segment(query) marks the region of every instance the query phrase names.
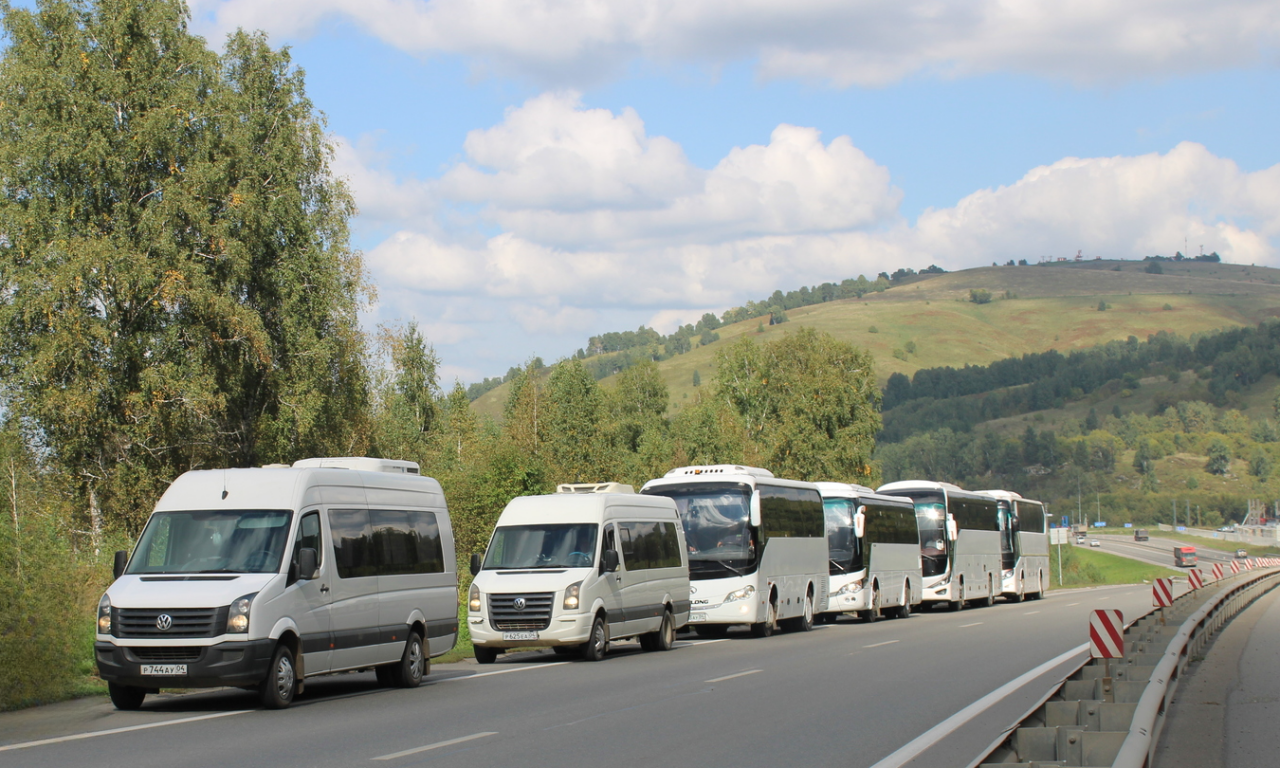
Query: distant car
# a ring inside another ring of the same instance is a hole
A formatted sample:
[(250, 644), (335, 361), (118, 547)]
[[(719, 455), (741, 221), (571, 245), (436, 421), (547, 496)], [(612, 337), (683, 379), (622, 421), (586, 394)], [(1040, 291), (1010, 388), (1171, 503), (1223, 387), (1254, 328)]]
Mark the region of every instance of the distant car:
[(1248, 553), (1245, 549), (1241, 548), (1235, 551), (1235, 557), (1241, 559), (1248, 558)]
[(1100, 542), (1097, 538), (1090, 540), (1089, 545), (1091, 547), (1100, 547)]
[(1233, 532), (1234, 528), (1231, 526), (1224, 526), (1217, 529), (1218, 532)]
[(1084, 544), (1086, 541), (1086, 537), (1083, 535), (1077, 535), (1076, 540), (1076, 544)]

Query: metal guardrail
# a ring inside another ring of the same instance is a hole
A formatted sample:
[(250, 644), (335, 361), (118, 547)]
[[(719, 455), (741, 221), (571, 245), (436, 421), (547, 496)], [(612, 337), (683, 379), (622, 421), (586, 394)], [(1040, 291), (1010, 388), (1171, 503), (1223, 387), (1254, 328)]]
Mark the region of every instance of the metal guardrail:
[(1163, 624), (1156, 608), (1125, 628), (1126, 655), (1106, 678), (1100, 660), (1089, 659), (1075, 669), (984, 755), (969, 765), (984, 768), (1024, 766), (1087, 766), (1093, 768), (1152, 768), (1154, 755), (1169, 705), (1190, 660), (1206, 648), (1214, 634), (1249, 604), (1280, 583), (1280, 571), (1272, 569), (1224, 579), (1215, 593), (1212, 587), (1181, 595), (1165, 615)]

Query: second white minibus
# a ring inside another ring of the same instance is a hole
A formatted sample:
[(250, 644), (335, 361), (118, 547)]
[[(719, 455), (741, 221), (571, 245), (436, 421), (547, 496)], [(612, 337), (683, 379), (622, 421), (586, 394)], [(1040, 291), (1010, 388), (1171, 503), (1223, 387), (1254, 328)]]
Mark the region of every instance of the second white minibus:
[(843, 483), (821, 482), (817, 484), (823, 500), (829, 556), (830, 591), (827, 611), (819, 615), (823, 622), (833, 622), (841, 613), (854, 613), (868, 622), (876, 621), (884, 612), (905, 619), (922, 599), (923, 585), (920, 540), (913, 503), (909, 498), (879, 495), (869, 488)]
[(1000, 510), (1002, 545), (1002, 591), (1005, 598), (1012, 602), (1041, 597), (1048, 587), (1050, 569), (1048, 536), (1046, 528), (1046, 513), (1041, 502), (1022, 498), (1019, 493), (1002, 490), (987, 490), (979, 492), (996, 498)]

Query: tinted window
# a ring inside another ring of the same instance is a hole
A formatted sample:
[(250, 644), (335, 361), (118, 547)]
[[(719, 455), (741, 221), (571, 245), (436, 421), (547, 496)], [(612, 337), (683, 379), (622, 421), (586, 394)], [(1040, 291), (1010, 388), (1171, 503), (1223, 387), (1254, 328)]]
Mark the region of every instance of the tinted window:
[(833, 575), (860, 570), (863, 566), (862, 561), (862, 541), (856, 537), (853, 525), (855, 501), (845, 498), (823, 498), (826, 537), (828, 542), (829, 561), (829, 573)]
[(949, 510), (955, 519), (959, 529), (990, 531), (999, 531), (1000, 529), (997, 504), (995, 500), (958, 498), (954, 497), (950, 500)]
[(330, 510), (329, 515), (337, 570), (340, 578), (353, 578), (365, 576), (444, 572), (442, 546), (436, 514), (425, 511), (374, 510)]
[(674, 523), (644, 522), (623, 522), (617, 524), (621, 541), (623, 562), (626, 568), (631, 571), (655, 568), (679, 567), (681, 564), (678, 540)]
[(217, 511), (175, 511), (154, 513), (148, 522), (129, 567), (128, 573), (259, 573), (278, 572), (283, 558), (288, 551), (288, 533), (292, 520), (292, 512), (265, 510), (221, 510)]
[(373, 545), (368, 510), (331, 510), (328, 512), (336, 567), (339, 577), (344, 579), (377, 575), (377, 560), (376, 551)]
[(1018, 529), (1023, 532), (1044, 534), (1045, 530), (1045, 518), (1043, 506), (1037, 502), (1017, 501), (1016, 505)]
[(914, 507), (900, 507), (873, 503), (865, 506), (865, 521), (864, 538), (867, 544), (879, 543), (886, 544), (910, 544), (919, 546), (920, 540)]
[(782, 487), (760, 484), (757, 488), (760, 495), (762, 524), (765, 539), (776, 537), (794, 538), (799, 537), (825, 537), (825, 519), (821, 497), (816, 489)]

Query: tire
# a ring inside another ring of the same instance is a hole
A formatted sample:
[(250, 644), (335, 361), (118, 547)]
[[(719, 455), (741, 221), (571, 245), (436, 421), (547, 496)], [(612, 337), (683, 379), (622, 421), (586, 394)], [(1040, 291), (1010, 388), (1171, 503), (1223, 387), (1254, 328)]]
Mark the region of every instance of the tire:
[(989, 585), (988, 595), (979, 601), (982, 607), (989, 607), (994, 605), (995, 599), (994, 582), (989, 579)]
[(494, 664), (499, 654), (499, 650), (482, 646), (474, 646), (474, 656), (478, 664)]
[(140, 709), (146, 696), (145, 689), (113, 683), (108, 683), (109, 696), (113, 704), (118, 710), (127, 711), (135, 711)]
[(908, 586), (904, 588), (903, 599), (903, 603), (895, 609), (894, 617), (898, 619), (906, 619), (911, 616), (911, 612), (910, 600), (911, 594)]
[(882, 615), (880, 592), (877, 587), (873, 587), (870, 601), (872, 606), (866, 610), (861, 612), (861, 617), (865, 623), (873, 623), (880, 619)]
[(582, 645), (582, 656), (584, 660), (593, 662), (603, 660), (608, 650), (608, 636), (607, 627), (603, 616), (597, 615), (593, 622), (588, 641)]
[(669, 610), (664, 610), (663, 619), (658, 631), (651, 636), (650, 647), (646, 647), (645, 650), (654, 651), (668, 651), (673, 647), (675, 640), (674, 618)]
[(769, 601), (767, 609), (766, 618), (764, 622), (755, 623), (750, 626), (751, 632), (754, 637), (761, 638), (766, 638), (772, 636), (777, 628), (777, 620), (776, 607), (773, 601)]
[(714, 625), (700, 625), (695, 627), (693, 632), (700, 637), (715, 638), (721, 638), (727, 635), (728, 626), (724, 625)]
[(814, 611), (813, 598), (811, 594), (806, 594), (804, 601), (802, 615), (793, 620), (792, 630), (800, 632), (808, 632), (812, 630), (814, 626)]
[(416, 631), (410, 631), (400, 662), (390, 667), (390, 678), (393, 685), (400, 688), (415, 688), (419, 686), (422, 680), (429, 672), (429, 660), (424, 650), (422, 638)]
[(275, 710), (285, 709), (292, 703), (296, 689), (296, 669), (292, 652), (285, 644), (279, 644), (273, 654), (266, 678), (259, 685), (259, 698), (264, 708)]
[(949, 609), (953, 612), (958, 612), (964, 609), (966, 605), (964, 586), (962, 580), (958, 585), (959, 595), (957, 600), (951, 601), (949, 603)]

